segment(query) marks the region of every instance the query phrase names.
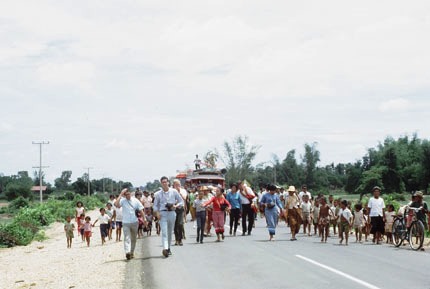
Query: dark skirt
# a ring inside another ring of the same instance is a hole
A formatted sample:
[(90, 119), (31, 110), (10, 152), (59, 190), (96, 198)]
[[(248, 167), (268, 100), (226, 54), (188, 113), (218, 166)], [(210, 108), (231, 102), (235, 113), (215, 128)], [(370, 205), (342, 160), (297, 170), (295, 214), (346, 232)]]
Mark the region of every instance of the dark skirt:
[(385, 229), (384, 222), (382, 216), (378, 216), (376, 217), (371, 217), (371, 234), (375, 234), (375, 233), (379, 232), (382, 234), (384, 234)]

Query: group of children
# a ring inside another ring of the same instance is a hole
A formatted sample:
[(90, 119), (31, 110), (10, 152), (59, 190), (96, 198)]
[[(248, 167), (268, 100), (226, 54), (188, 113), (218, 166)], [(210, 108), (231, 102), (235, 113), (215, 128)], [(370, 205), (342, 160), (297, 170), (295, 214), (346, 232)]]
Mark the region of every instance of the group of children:
[[(67, 248), (71, 248), (72, 240), (74, 237), (74, 230), (77, 229), (77, 235), (81, 237), (83, 242), (86, 241), (88, 248), (90, 245), (93, 229), (98, 222), (100, 227), (101, 244), (104, 245), (107, 240), (112, 240), (112, 235), (115, 230), (117, 242), (121, 241), (122, 231), (122, 208), (117, 208), (113, 205), (115, 201), (115, 196), (111, 196), (109, 201), (104, 208), (99, 209), (100, 213), (95, 221), (91, 224), (91, 217), (85, 214), (85, 209), (82, 202), (77, 202), (75, 210), (75, 223), (72, 222), (72, 216), (67, 216), (64, 226), (67, 242)], [(157, 220), (153, 215), (152, 209), (145, 208), (145, 214), (143, 217), (139, 212), (138, 217), (139, 226), (138, 229), (138, 238), (142, 238), (145, 234), (150, 237), (152, 230), (153, 222), (155, 222), (158, 236), (160, 233), (160, 228)], [(147, 220), (146, 227), (144, 220)]]

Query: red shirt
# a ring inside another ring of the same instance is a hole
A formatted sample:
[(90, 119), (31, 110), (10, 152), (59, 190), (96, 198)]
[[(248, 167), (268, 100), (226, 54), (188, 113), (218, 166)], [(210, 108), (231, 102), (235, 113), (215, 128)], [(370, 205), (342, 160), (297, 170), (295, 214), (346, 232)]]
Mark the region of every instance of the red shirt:
[(227, 204), (230, 209), (231, 209), (231, 205), (230, 204), (224, 197), (219, 198), (215, 196), (203, 205), (206, 206), (212, 203), (213, 205), (213, 210), (216, 211), (221, 211), (221, 207), (220, 209), (221, 204)]

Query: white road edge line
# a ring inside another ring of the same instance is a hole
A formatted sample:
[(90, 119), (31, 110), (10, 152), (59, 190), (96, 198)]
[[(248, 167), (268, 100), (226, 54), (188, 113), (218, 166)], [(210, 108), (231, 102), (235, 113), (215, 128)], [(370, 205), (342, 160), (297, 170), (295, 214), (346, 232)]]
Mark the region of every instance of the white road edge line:
[(355, 282), (364, 286), (365, 287), (372, 289), (380, 289), (379, 287), (375, 286), (357, 278), (333, 268), (315, 261), (313, 260), (300, 255), (295, 255), (296, 257), (308, 262), (325, 269), (339, 275), (344, 277)]

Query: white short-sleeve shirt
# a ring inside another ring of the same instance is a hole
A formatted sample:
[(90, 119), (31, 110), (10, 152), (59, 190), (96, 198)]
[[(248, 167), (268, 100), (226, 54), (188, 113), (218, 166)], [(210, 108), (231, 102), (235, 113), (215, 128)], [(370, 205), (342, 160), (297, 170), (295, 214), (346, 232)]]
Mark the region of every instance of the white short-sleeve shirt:
[(372, 197), (369, 199), (368, 206), (370, 208), (370, 212), (369, 216), (372, 217), (383, 216), (383, 209), (385, 209), (385, 205), (384, 200), (380, 197), (377, 199), (373, 197)]

